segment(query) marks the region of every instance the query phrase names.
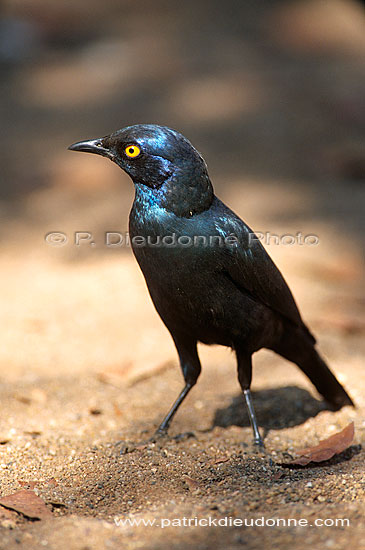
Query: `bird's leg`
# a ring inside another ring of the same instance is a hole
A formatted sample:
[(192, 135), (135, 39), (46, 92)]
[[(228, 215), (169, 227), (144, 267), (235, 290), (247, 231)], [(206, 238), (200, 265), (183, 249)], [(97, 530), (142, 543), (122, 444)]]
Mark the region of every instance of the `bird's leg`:
[(179, 355), (180, 364), (185, 381), (185, 386), (174, 403), (166, 416), (160, 425), (156, 432), (158, 435), (162, 434), (166, 434), (172, 419), (180, 406), (193, 386), (195, 385), (201, 371), (201, 367), (197, 351), (197, 345), (196, 341), (185, 340), (187, 338), (177, 338), (176, 335), (172, 335)]
[(157, 430), (157, 434), (162, 434), (167, 433), (170, 424), (175, 414), (183, 401), (189, 392), (193, 385), (187, 383), (172, 406), (168, 413), (164, 419), (161, 423)]
[(255, 412), (253, 404), (252, 397), (250, 389), (245, 389), (243, 391), (246, 402), (247, 407), (250, 421), (253, 431), (254, 437), (254, 443), (260, 446), (264, 446), (264, 444), (258, 429), (257, 421)]
[(250, 388), (252, 376), (252, 360), (251, 355), (241, 351), (239, 348), (236, 348), (237, 363), (238, 369), (238, 377), (245, 399), (248, 411), (249, 418), (253, 431), (254, 439), (254, 443), (263, 447), (264, 445), (263, 441), (259, 432), (258, 426), (251, 393)]

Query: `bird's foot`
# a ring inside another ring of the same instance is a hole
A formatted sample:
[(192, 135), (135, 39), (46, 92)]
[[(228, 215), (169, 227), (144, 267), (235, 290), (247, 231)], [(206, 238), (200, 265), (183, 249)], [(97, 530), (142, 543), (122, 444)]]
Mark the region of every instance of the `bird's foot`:
[(168, 429), (166, 428), (158, 428), (153, 435), (148, 441), (151, 443), (154, 443), (159, 442), (165, 440), (165, 441), (169, 439), (170, 437), (168, 433)]
[(260, 437), (255, 437), (253, 440), (253, 444), (259, 448), (260, 449), (265, 449), (265, 446), (262, 438), (259, 436)]
[(124, 440), (119, 441), (114, 444), (115, 447), (119, 447), (119, 455), (129, 454), (139, 449), (143, 449), (151, 446), (155, 446), (162, 447), (166, 442), (170, 441), (181, 442), (196, 436), (193, 432), (185, 432), (172, 436), (169, 435), (167, 429), (158, 429), (151, 437), (146, 440), (143, 440), (139, 442)]
[(185, 432), (172, 436), (169, 435), (167, 429), (163, 429), (163, 430), (158, 429), (155, 433), (150, 439), (149, 441), (152, 443), (158, 443), (168, 441), (172, 441), (181, 442), (193, 437), (196, 437), (194, 433), (192, 432)]
[[(142, 441), (137, 441), (123, 440), (119, 441), (114, 444), (115, 447), (119, 447), (119, 454), (122, 455), (127, 454), (139, 449), (143, 449), (149, 446), (154, 445), (162, 441), (169, 439), (169, 434), (168, 436), (167, 430), (160, 430), (158, 429), (152, 436), (147, 439), (142, 439)], [(148, 430), (144, 430), (145, 433)]]
[(254, 438), (247, 442), (243, 442), (242, 445), (243, 446), (245, 450), (245, 454), (247, 453), (250, 455), (263, 455), (267, 456), (268, 452), (262, 439), (262, 438)]
[(167, 432), (156, 432), (154, 435), (147, 439), (138, 442), (134, 441), (119, 441), (113, 445), (116, 447), (119, 447), (119, 455), (123, 455), (131, 453), (137, 450), (140, 450), (149, 447), (158, 445), (160, 447), (164, 441), (169, 439)]
[(195, 433), (191, 432), (184, 432), (182, 433), (177, 435), (172, 438), (173, 439), (178, 442), (184, 441), (191, 438), (195, 438), (196, 440), (196, 436)]
[(121, 440), (123, 441), (119, 441), (114, 444), (115, 447), (119, 447), (119, 455), (122, 455), (130, 453), (134, 451), (138, 448), (138, 444), (134, 442), (125, 440)]

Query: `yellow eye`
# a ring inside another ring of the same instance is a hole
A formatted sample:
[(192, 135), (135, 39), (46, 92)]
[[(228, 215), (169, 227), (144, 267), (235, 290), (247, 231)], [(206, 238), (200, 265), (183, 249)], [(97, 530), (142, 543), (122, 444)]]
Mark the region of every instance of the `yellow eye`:
[(134, 145), (129, 145), (131, 146), (126, 147), (125, 152), (128, 157), (133, 158), (137, 157), (140, 153), (140, 150), (138, 146)]

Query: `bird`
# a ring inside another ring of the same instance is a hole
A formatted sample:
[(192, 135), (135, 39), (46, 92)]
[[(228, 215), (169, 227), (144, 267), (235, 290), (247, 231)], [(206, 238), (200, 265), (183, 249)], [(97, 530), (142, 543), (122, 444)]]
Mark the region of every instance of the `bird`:
[(69, 150), (92, 153), (108, 158), (128, 174), (134, 183), (135, 195), (129, 218), (129, 233), (134, 255), (143, 273), (151, 299), (160, 317), (170, 333), (176, 348), (184, 381), (184, 387), (155, 433), (166, 434), (172, 420), (183, 401), (197, 382), (201, 369), (197, 346), (199, 342), (210, 345), (217, 344), (231, 348), (236, 355), (238, 379), (247, 407), (255, 444), (263, 446), (250, 390), (252, 377), (252, 355), (264, 347), (294, 363), (303, 371), (326, 401), (336, 410), (354, 403), (316, 349), (316, 340), (304, 322), (291, 292), (284, 278), (255, 234), (246, 223), (215, 195), (206, 164), (202, 156), (183, 134), (168, 127), (152, 124), (136, 124), (116, 131), (102, 138), (80, 141), (69, 146)]

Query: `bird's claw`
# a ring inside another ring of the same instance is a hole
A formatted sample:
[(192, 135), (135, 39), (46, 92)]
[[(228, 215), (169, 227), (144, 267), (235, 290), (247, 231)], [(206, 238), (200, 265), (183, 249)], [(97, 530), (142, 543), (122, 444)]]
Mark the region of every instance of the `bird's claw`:
[(158, 429), (155, 433), (149, 440), (150, 443), (155, 443), (163, 441), (172, 440), (179, 442), (184, 441), (193, 437), (195, 438), (196, 437), (194, 433), (192, 432), (185, 432), (172, 436), (169, 435), (167, 429)]
[(168, 431), (167, 429), (162, 429), (158, 428), (154, 434), (148, 441), (152, 443), (156, 443), (158, 441), (169, 438)]

